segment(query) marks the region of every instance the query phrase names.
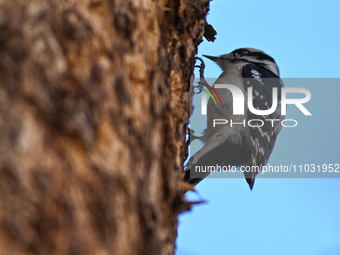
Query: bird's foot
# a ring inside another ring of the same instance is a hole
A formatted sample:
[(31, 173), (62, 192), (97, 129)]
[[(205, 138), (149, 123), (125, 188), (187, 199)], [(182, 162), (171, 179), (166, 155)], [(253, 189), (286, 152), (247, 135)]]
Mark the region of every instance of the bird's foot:
[(204, 77), (204, 73), (205, 65), (204, 61), (200, 58), (199, 57), (195, 57), (195, 60), (198, 60), (202, 63), (198, 65), (193, 66), (196, 68), (199, 68), (200, 78), (199, 83), (198, 81), (198, 86), (194, 86), (194, 87), (199, 89), (199, 93), (198, 91), (197, 94), (201, 93), (203, 90), (203, 86), (208, 83), (207, 82)]
[(195, 131), (189, 128), (188, 129), (188, 137), (187, 142), (186, 142), (189, 147), (190, 143), (196, 139), (200, 139), (199, 140), (203, 137), (201, 136), (196, 136), (194, 135)]

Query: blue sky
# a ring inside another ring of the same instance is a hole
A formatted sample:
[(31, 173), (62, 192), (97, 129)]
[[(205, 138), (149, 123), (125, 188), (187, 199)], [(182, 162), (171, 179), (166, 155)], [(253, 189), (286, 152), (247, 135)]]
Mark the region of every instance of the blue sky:
[[(236, 254), (284, 255), (288, 254), (311, 255), (340, 255), (340, 179), (323, 179), (319, 178), (299, 179), (279, 179), (257, 178), (252, 192), (243, 178), (207, 178), (196, 187), (200, 195), (209, 202), (205, 205), (195, 206), (193, 210), (180, 216), (177, 255)], [(282, 78), (340, 78), (340, 68), (338, 63), (340, 58), (340, 35), (339, 31), (340, 19), (340, 1), (283, 1), (277, 2), (259, 1), (229, 1), (215, 0), (211, 2), (208, 22), (213, 25), (218, 34), (214, 43), (204, 41), (199, 47), (199, 54), (221, 55), (242, 47), (251, 47), (260, 49), (274, 57), (279, 66)], [(305, 116), (292, 106), (288, 110), (287, 117), (299, 120), (297, 128), (282, 129), (269, 161), (271, 165), (290, 164), (340, 164), (339, 150), (340, 138), (339, 132), (340, 112), (339, 96), (340, 92), (340, 80), (324, 81), (320, 79), (314, 80), (305, 86), (306, 80), (302, 80), (304, 85), (294, 86), (309, 89), (313, 97), (306, 106), (313, 116)], [(205, 77), (218, 77), (221, 71), (217, 65), (206, 59)], [(194, 201), (198, 197), (192, 194), (188, 197)]]

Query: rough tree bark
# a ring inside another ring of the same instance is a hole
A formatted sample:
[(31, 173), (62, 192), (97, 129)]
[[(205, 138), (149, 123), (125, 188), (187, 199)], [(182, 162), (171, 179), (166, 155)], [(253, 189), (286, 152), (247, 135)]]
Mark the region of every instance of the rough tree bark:
[(116, 254), (120, 255), (147, 254), (173, 254), (177, 232), (177, 216), (171, 209), (179, 189), (178, 183), (181, 178), (185, 147), (186, 127), (190, 112), (190, 82), (192, 75), (195, 55), (206, 25), (205, 18), (208, 8), (208, 1), (177, 0), (66, 0), (62, 1), (50, 0), (0, 0), (0, 254)]

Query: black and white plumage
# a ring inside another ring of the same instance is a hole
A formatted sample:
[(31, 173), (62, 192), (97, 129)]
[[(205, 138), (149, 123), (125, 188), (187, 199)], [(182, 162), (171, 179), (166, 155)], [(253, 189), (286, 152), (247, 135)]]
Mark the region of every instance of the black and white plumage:
[[(190, 158), (184, 179), (188, 183), (195, 185), (210, 173), (196, 173), (189, 170), (199, 166), (217, 165), (224, 166), (259, 166), (258, 171), (254, 172), (244, 172), (245, 178), (251, 189), (253, 188), (255, 177), (261, 169), (267, 162), (273, 150), (276, 138), (281, 129), (281, 122), (284, 118), (281, 114), (281, 87), (283, 87), (283, 83), (279, 77), (279, 70), (274, 59), (262, 51), (251, 48), (241, 48), (220, 57), (204, 56), (216, 62), (222, 68), (223, 72), (214, 84), (230, 84), (235, 85), (242, 90), (246, 103), (247, 101), (247, 87), (253, 87), (253, 105), (255, 109), (266, 110), (272, 106), (272, 87), (278, 88), (278, 105), (276, 109), (272, 114), (263, 116), (254, 114), (245, 107), (245, 115), (233, 115), (232, 108), (232, 95), (228, 89), (216, 89), (221, 98), (222, 106), (219, 102), (216, 106), (210, 97), (207, 108), (207, 128), (201, 139), (205, 144), (202, 149)], [(213, 127), (213, 119), (231, 119), (235, 122), (241, 122), (245, 120), (245, 123), (252, 119), (260, 119), (265, 124), (261, 127), (254, 127), (239, 125), (220, 125)], [(275, 119), (280, 121), (265, 121), (270, 119)]]

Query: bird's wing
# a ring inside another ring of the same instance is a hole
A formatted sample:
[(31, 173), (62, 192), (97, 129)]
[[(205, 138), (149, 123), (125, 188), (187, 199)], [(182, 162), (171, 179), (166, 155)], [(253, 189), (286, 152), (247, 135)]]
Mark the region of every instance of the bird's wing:
[[(264, 110), (269, 109), (272, 105), (273, 98), (272, 93), (272, 87), (278, 88), (278, 106), (272, 114), (263, 116), (254, 114), (248, 110), (247, 115), (249, 120), (252, 119), (258, 119), (263, 121), (263, 126), (251, 128), (250, 134), (251, 138), (251, 149), (252, 159), (251, 165), (256, 166), (262, 166), (266, 164), (273, 149), (276, 138), (282, 127), (280, 122), (284, 119), (281, 116), (281, 89), (284, 85), (279, 77), (265, 68), (252, 64), (247, 64), (243, 67), (242, 74), (244, 78), (244, 82), (245, 90), (249, 87), (253, 87), (253, 105), (255, 109)], [(256, 123), (255, 120), (251, 125), (261, 125), (261, 122)], [(277, 119), (281, 121), (269, 121), (269, 119)]]
[(239, 166), (245, 161), (246, 155), (250, 155), (250, 152), (245, 141), (241, 141), (240, 144), (236, 144), (227, 140), (230, 130), (226, 126), (219, 131), (213, 134), (201, 150), (191, 157), (186, 167), (186, 173), (184, 179), (184, 181), (194, 185), (198, 184), (202, 179), (208, 176), (210, 172), (200, 172), (198, 171), (207, 170), (214, 166), (217, 172), (217, 166), (221, 167), (230, 165), (233, 166)]

